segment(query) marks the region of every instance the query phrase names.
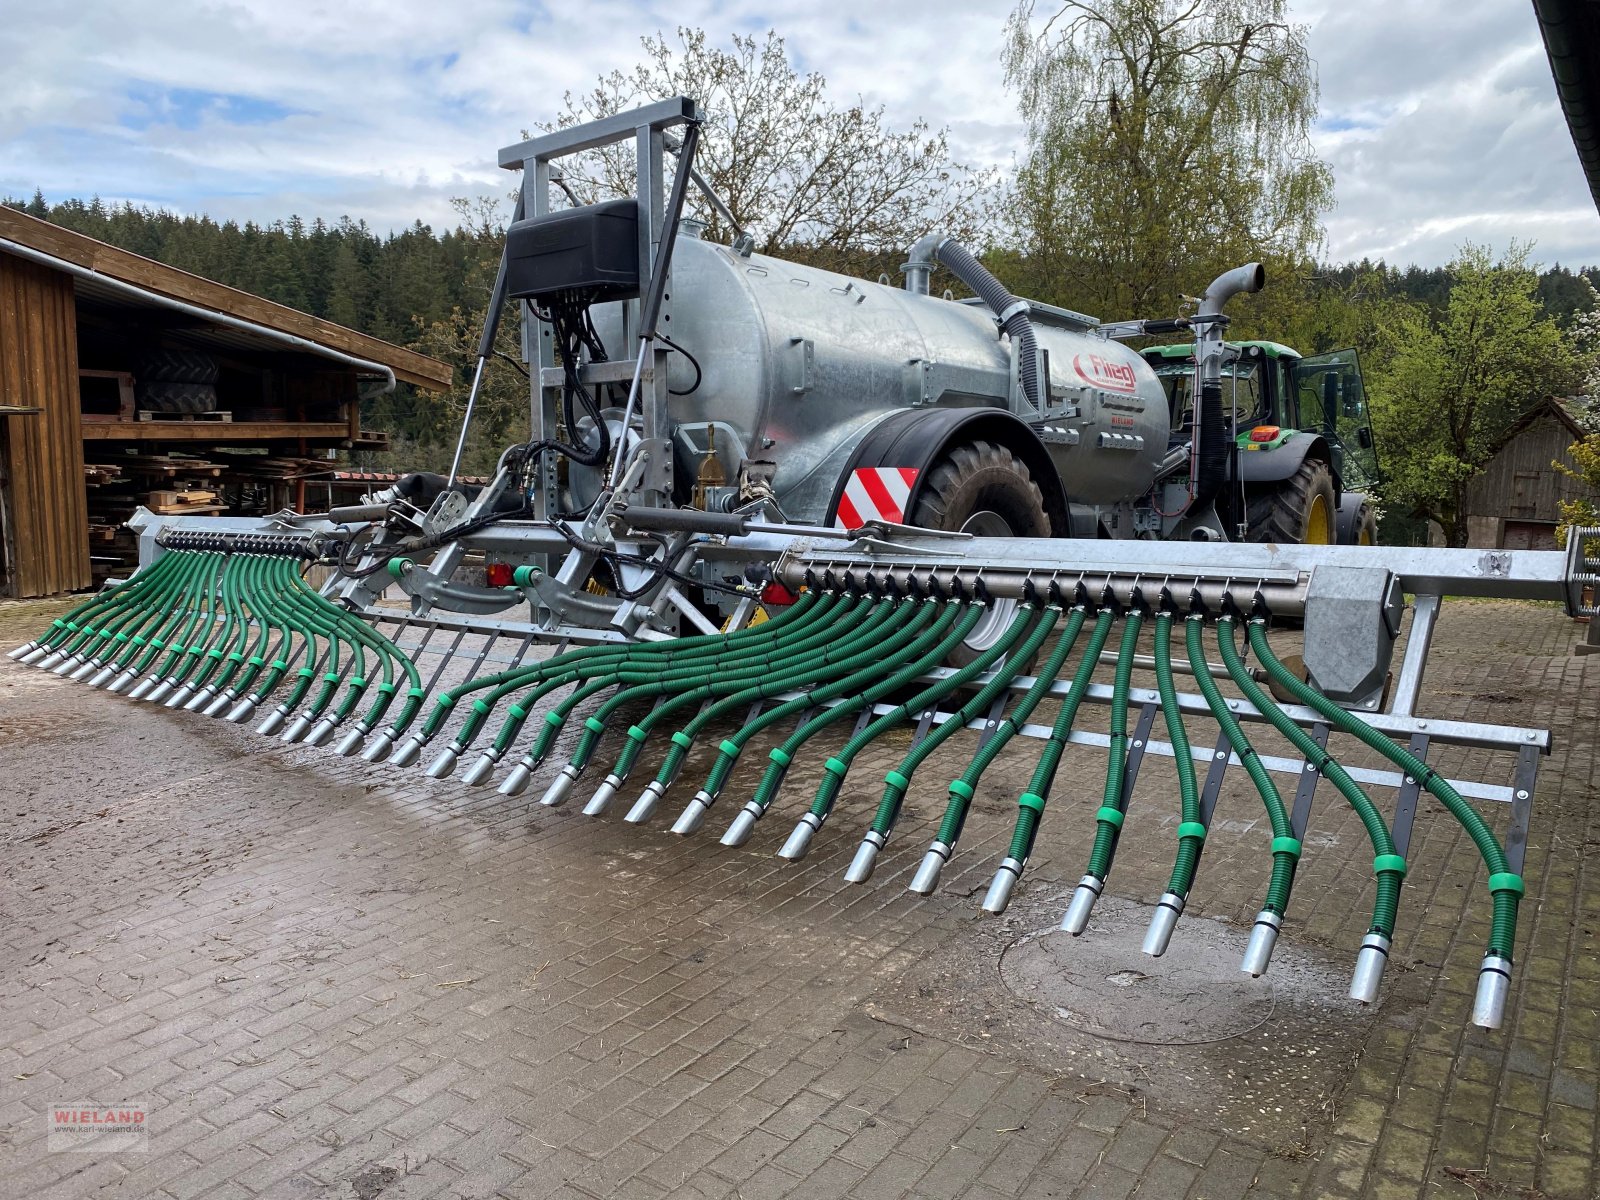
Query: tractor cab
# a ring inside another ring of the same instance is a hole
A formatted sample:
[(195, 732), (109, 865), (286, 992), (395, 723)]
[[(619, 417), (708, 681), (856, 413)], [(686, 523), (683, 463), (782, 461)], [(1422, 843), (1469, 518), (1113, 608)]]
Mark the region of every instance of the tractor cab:
[[(1239, 473), (1249, 501), (1242, 516), (1250, 538), (1275, 540), (1299, 528), (1300, 539), (1310, 541), (1371, 542), (1376, 523), (1367, 497), (1379, 481), (1379, 465), (1357, 353), (1347, 349), (1305, 358), (1290, 347), (1269, 340), (1228, 343), (1234, 355), (1222, 368), (1223, 403), (1240, 450)], [(1142, 353), (1164, 385), (1169, 401), (1172, 446), (1187, 443), (1193, 418), (1195, 371), (1192, 344), (1147, 347)], [(1315, 473), (1319, 463), (1331, 478), (1333, 498), (1327, 500)]]

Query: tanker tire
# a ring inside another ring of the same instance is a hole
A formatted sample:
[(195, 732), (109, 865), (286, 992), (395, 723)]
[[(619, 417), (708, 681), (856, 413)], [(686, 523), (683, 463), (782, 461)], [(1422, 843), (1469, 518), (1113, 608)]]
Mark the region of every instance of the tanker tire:
[(213, 412), (217, 406), (216, 391), (214, 385), (203, 383), (162, 382), (141, 384), (136, 391), (138, 407), (147, 411), (186, 414)]
[[(1009, 450), (988, 441), (978, 440), (949, 449), (929, 470), (924, 486), (907, 524), (957, 532), (974, 521), (972, 532), (980, 536), (1051, 537), (1051, 528), (1041, 491), (1020, 459)], [(970, 664), (1009, 624), (1015, 612), (1015, 604), (1001, 604), (992, 619), (981, 620), (970, 639), (950, 654), (949, 664), (957, 668)]]
[(216, 384), (219, 372), (215, 359), (205, 353), (166, 349), (147, 350), (140, 356), (136, 378), (140, 384), (178, 383), (201, 384)]
[(1378, 542), (1378, 524), (1376, 515), (1371, 505), (1364, 502), (1360, 505), (1351, 529), (1352, 540), (1349, 544), (1365, 546), (1376, 546)]
[[(1336, 506), (1333, 476), (1328, 464), (1318, 459), (1307, 458), (1293, 475), (1270, 490), (1254, 491), (1248, 498), (1249, 541), (1260, 543), (1293, 544), (1336, 544)], [(1319, 507), (1322, 515), (1323, 531), (1320, 540), (1310, 526), (1310, 514)]]

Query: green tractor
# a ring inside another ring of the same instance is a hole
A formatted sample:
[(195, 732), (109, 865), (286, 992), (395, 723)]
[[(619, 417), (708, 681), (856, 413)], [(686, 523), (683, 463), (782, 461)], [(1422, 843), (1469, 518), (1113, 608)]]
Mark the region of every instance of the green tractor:
[[(1352, 349), (1305, 358), (1289, 347), (1268, 340), (1228, 343), (1231, 360), (1223, 367), (1223, 402), (1239, 447), (1237, 480), (1218, 501), (1219, 514), (1249, 541), (1370, 545), (1376, 543), (1377, 515), (1367, 495), (1379, 480), (1379, 467), (1357, 355)], [(1175, 436), (1192, 420), (1195, 368), (1192, 343), (1146, 348), (1142, 353), (1167, 389)]]

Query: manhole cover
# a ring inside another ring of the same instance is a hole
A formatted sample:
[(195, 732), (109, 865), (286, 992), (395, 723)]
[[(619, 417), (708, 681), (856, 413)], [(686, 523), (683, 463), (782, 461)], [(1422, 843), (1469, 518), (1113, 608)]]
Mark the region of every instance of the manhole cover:
[(1093, 1036), (1115, 1041), (1167, 1045), (1202, 1044), (1245, 1035), (1273, 1019), (1279, 976), (1295, 974), (1291, 963), (1275, 963), (1268, 975), (1254, 979), (1238, 969), (1244, 940), (1237, 932), (1212, 921), (1192, 920), (1183, 925), (1165, 955), (1156, 960), (1135, 952), (1142, 933), (1134, 913), (1117, 922), (1120, 937), (1099, 930), (1078, 938), (1054, 928), (1026, 935), (1006, 948), (1001, 961), (1001, 978), (1013, 993), (1056, 1019)]

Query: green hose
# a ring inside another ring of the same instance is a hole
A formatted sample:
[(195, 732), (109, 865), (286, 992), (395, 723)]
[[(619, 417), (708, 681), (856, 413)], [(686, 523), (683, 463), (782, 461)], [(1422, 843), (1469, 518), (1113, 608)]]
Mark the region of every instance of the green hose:
[(1178, 852), (1166, 891), (1182, 899), (1186, 898), (1191, 888), (1206, 835), (1192, 753), (1176, 691), (1171, 660), (1171, 634), (1175, 614), (1168, 605), (1170, 600), (1164, 596), (1163, 608), (1157, 614), (1155, 636), (1155, 660), (1157, 681), (1163, 715), (1174, 755), (1179, 782), (1181, 811)]
[(1217, 636), (1220, 652), (1228, 672), (1244, 695), (1314, 768), (1339, 790), (1359, 816), (1372, 844), (1377, 880), (1377, 896), (1370, 931), (1392, 937), (1395, 926), (1402, 880), (1405, 874), (1405, 862), (1396, 853), (1391, 831), (1373, 803), (1339, 763), (1316, 743), (1315, 739), (1294, 723), (1248, 673), (1236, 649), (1232, 616), (1225, 615), (1218, 620)]
[(1086, 872), (1102, 883), (1109, 874), (1125, 814), (1124, 784), (1128, 754), (1127, 711), (1131, 677), (1143, 616), (1138, 607), (1127, 611), (1114, 674), (1113, 697), (1110, 716), (1110, 734), (1107, 775), (1101, 806), (1097, 816), (1095, 837)]
[(1036, 612), (1032, 626), (1021, 646), (996, 673), (994, 678), (982, 688), (948, 721), (931, 729), (921, 742), (911, 748), (893, 770), (886, 775), (884, 793), (871, 825), (873, 831), (887, 838), (897, 821), (906, 794), (918, 768), (941, 744), (989, 709), (1008, 689), (1013, 679), (1025, 671), (1060, 620), (1063, 610), (1056, 604)]
[(1275, 657), (1267, 643), (1264, 630), (1253, 619), (1249, 626), (1250, 645), (1275, 682), (1326, 719), (1331, 725), (1357, 738), (1417, 781), (1446, 807), (1468, 832), (1488, 868), (1493, 911), (1489, 949), (1492, 954), (1512, 961), (1519, 902), (1524, 886), (1520, 875), (1510, 872), (1503, 847), (1484, 821), (1447, 781), (1414, 754), (1305, 684)]
[(1289, 816), (1275, 785), (1216, 685), (1205, 657), (1202, 639), (1203, 616), (1196, 614), (1187, 618), (1186, 647), (1191, 667), (1207, 703), (1235, 753), (1247, 771), (1268, 813), (1272, 835), (1272, 872), (1263, 909), (1280, 917), (1286, 912), (1301, 846), (1293, 834)]

